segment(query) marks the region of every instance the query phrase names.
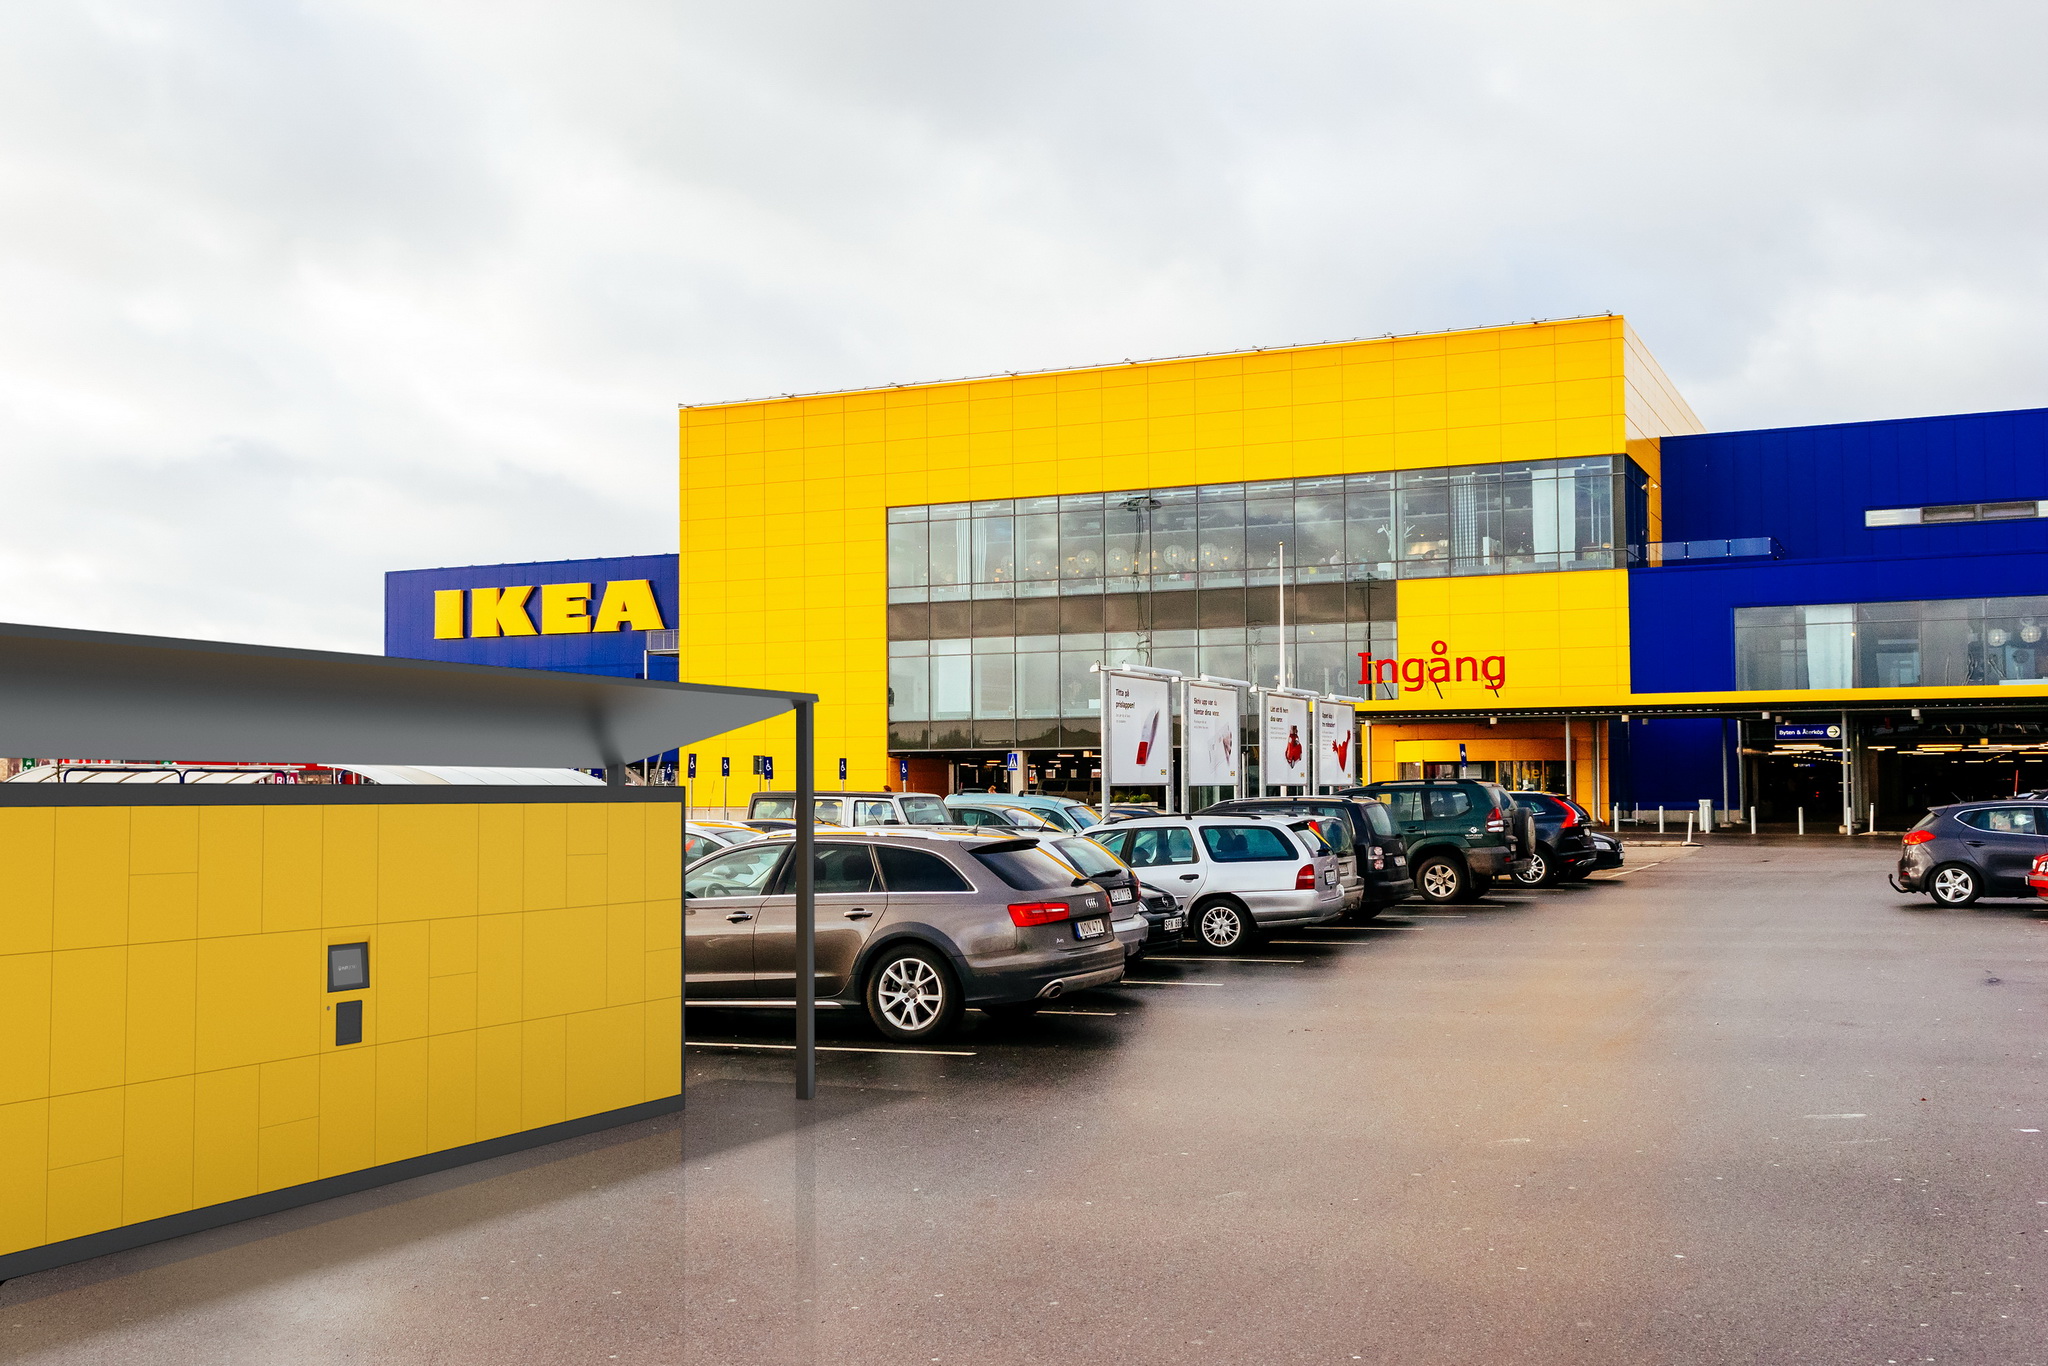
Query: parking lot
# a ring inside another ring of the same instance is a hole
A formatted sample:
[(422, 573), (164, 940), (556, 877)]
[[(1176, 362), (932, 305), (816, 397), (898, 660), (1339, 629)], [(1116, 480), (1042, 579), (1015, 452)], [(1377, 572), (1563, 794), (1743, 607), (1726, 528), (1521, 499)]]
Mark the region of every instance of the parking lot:
[(1944, 912), (1884, 887), (1895, 842), (1717, 837), (1705, 849), (1633, 848), (1624, 874), (1353, 927), (1283, 933), (1242, 959), (1180, 951), (1141, 965), (1126, 985), (1073, 995), (1026, 1024), (970, 1023), (954, 1041), (914, 1052), (885, 1044), (856, 1017), (823, 1019), (820, 1100), (789, 1098), (788, 1018), (693, 1009), (687, 1114), (5, 1284), (0, 1297), (8, 1356), (30, 1362), (1267, 1362), (2048, 1362), (2048, 1182), (2044, 1177), (2048, 921), (2019, 901)]

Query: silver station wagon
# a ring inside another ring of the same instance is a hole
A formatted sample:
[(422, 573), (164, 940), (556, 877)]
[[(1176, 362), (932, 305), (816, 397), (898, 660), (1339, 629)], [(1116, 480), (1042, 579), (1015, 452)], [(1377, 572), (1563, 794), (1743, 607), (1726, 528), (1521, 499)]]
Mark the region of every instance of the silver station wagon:
[[(1021, 1017), (1067, 992), (1117, 981), (1124, 973), (1125, 949), (1112, 931), (1108, 894), (1037, 839), (1007, 830), (997, 834), (903, 829), (820, 832), (815, 853), (816, 993), (820, 1009), (864, 1010), (883, 1035), (899, 1041), (934, 1040), (950, 1034), (970, 1005), (998, 1017)], [(691, 864), (685, 876), (686, 1002), (702, 1006), (787, 1008), (794, 1005), (798, 940), (789, 862), (794, 837), (779, 831), (762, 840), (711, 854)]]
[(1233, 953), (1255, 945), (1268, 930), (1330, 921), (1342, 915), (1347, 900), (1336, 859), (1327, 842), (1289, 828), (1302, 818), (1247, 815), (1148, 817), (1099, 828), (1090, 833), (1149, 884), (1161, 886), (1189, 906), (1189, 930), (1206, 948)]

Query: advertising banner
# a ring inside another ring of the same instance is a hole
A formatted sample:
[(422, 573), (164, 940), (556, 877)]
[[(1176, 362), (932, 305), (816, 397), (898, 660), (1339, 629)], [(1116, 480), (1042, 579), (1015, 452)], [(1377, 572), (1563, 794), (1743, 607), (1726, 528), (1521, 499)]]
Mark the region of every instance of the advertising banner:
[(1350, 704), (1320, 701), (1315, 704), (1316, 745), (1314, 769), (1316, 786), (1344, 787), (1355, 783), (1355, 708)]
[(1240, 781), (1240, 740), (1239, 693), (1236, 688), (1192, 683), (1186, 685), (1185, 750), (1185, 780), (1189, 786), (1237, 786)]
[(1108, 757), (1107, 774), (1110, 784), (1164, 786), (1170, 783), (1171, 728), (1169, 719), (1170, 686), (1168, 681), (1106, 672), (1104, 678), (1107, 724), (1104, 751)]
[(1310, 779), (1309, 748), (1313, 741), (1310, 724), (1310, 708), (1308, 699), (1262, 694), (1263, 717), (1260, 771), (1261, 783), (1266, 786), (1307, 787)]

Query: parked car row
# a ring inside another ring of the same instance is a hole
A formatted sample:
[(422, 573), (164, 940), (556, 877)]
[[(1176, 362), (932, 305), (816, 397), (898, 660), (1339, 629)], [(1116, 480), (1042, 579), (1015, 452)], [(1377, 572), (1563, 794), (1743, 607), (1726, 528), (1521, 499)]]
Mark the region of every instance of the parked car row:
[[(1591, 816), (1573, 802), (1475, 780), (1405, 780), (1373, 784), (1338, 795), (1233, 799), (1188, 816), (1143, 810), (1103, 824), (1085, 804), (1035, 795), (844, 793), (818, 797), (814, 806), (817, 1000), (822, 1009), (862, 1010), (886, 1037), (906, 1042), (944, 1037), (970, 1005), (997, 1017), (1018, 1018), (1069, 992), (1114, 981), (1146, 953), (1191, 936), (1211, 952), (1243, 952), (1277, 930), (1378, 915), (1414, 895), (1436, 903), (1475, 899), (1505, 875), (1536, 887), (1620, 864), (1619, 843), (1590, 830)], [(790, 875), (796, 794), (767, 792), (754, 796), (746, 822), (690, 822), (685, 877), (686, 997), (692, 1004), (788, 1008), (795, 997), (795, 896)]]

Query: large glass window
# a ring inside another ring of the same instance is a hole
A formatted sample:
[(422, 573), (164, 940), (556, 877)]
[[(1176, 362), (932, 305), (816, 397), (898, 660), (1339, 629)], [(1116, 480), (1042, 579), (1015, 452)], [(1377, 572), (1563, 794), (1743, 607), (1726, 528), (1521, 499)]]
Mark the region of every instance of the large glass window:
[(1738, 688), (1751, 691), (1991, 685), (2048, 680), (2048, 596), (1741, 608), (1734, 612)]
[[(1624, 457), (1600, 457), (897, 507), (887, 512), (891, 723), (904, 722), (900, 748), (994, 745), (972, 722), (1036, 722), (1010, 729), (1026, 747), (1057, 733), (1060, 746), (1093, 747), (1100, 693), (1092, 664), (1124, 661), (1274, 684), (1285, 649), (1290, 681), (1333, 692), (1355, 689), (1358, 652), (1395, 649), (1392, 584), (1398, 578), (1614, 567), (1626, 562), (1615, 504), (1631, 467)], [(1871, 670), (1908, 678), (1934, 653), (1968, 648), (1923, 622), (1878, 644), (1859, 626), (1816, 619), (1788, 637), (1779, 669), (1828, 677)], [(1277, 625), (1283, 543), (1288, 626)], [(2005, 633), (2017, 642), (2021, 628), (2016, 617)]]

